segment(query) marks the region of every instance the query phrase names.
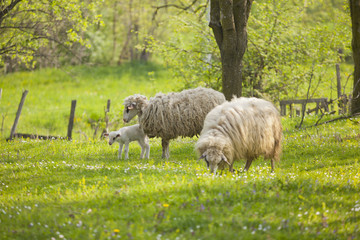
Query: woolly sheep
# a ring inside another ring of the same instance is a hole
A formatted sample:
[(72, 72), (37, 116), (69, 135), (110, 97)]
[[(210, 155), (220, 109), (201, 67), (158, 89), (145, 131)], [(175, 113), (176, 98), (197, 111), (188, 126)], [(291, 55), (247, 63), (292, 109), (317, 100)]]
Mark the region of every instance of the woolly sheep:
[(279, 112), (272, 103), (261, 99), (253, 98), (234, 98), (232, 101), (223, 103), (215, 108), (206, 116), (203, 129), (195, 147), (197, 151), (206, 162), (211, 172), (216, 173), (217, 169), (222, 170), (227, 164), (232, 173), (234, 160), (246, 159), (244, 171), (248, 170), (253, 160), (263, 155), (265, 159), (271, 159), (271, 169), (274, 170), (274, 161), (278, 161), (280, 157), (281, 149), (282, 127)]
[(135, 125), (124, 127), (117, 131), (113, 131), (109, 133), (104, 134), (104, 136), (109, 137), (109, 145), (111, 145), (115, 142), (119, 143), (118, 159), (122, 159), (122, 152), (123, 146), (125, 143), (125, 160), (128, 159), (129, 143), (133, 141), (137, 141), (141, 147), (141, 151), (140, 158), (142, 159), (144, 156), (144, 151), (145, 153), (145, 158), (149, 160), (150, 149), (149, 140), (140, 127), (139, 124), (135, 124)]
[(162, 138), (162, 158), (169, 158), (169, 141), (179, 136), (186, 137), (192, 137), (199, 134), (201, 131), (206, 114), (216, 106), (224, 102), (225, 98), (223, 94), (212, 89), (199, 87), (195, 89), (185, 90), (181, 92), (174, 92), (167, 94), (159, 93), (149, 100), (144, 96), (137, 94), (127, 97), (124, 101), (124, 113), (123, 118), (124, 122), (128, 122), (137, 115), (141, 127), (149, 137), (158, 137)]

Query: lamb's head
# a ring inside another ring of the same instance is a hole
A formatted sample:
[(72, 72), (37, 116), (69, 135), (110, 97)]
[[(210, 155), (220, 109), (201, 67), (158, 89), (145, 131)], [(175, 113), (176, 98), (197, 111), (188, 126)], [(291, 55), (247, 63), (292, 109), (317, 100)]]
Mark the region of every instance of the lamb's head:
[(147, 104), (147, 98), (144, 96), (137, 94), (125, 98), (124, 103), (123, 121), (127, 123), (137, 115), (141, 115), (143, 107), (145, 107)]
[(201, 155), (200, 159), (204, 159), (207, 164), (207, 166), (211, 172), (212, 173), (216, 173), (217, 170), (224, 170), (227, 166), (231, 166), (229, 162), (222, 151), (218, 148), (214, 147), (211, 148), (209, 148)]
[(106, 133), (104, 135), (105, 137), (109, 137), (109, 145), (112, 145), (116, 140), (118, 138), (121, 136), (119, 132), (113, 131), (114, 132)]

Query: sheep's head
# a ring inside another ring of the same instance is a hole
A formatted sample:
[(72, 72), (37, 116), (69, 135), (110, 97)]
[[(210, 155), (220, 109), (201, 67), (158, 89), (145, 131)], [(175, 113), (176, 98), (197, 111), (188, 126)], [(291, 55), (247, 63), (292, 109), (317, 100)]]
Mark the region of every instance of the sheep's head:
[(207, 164), (207, 166), (211, 172), (212, 173), (216, 173), (217, 170), (224, 170), (226, 167), (231, 165), (230, 163), (225, 156), (222, 151), (216, 148), (209, 148), (201, 155), (200, 159), (204, 159)]
[(122, 135), (119, 134), (119, 132), (112, 132), (108, 133), (105, 133), (104, 135), (105, 137), (109, 137), (109, 145), (112, 145), (116, 140), (118, 138)]
[(142, 112), (142, 108), (146, 105), (147, 99), (146, 97), (141, 95), (136, 94), (126, 98), (124, 101), (124, 108), (123, 117), (123, 121), (127, 123), (137, 115), (140, 115)]

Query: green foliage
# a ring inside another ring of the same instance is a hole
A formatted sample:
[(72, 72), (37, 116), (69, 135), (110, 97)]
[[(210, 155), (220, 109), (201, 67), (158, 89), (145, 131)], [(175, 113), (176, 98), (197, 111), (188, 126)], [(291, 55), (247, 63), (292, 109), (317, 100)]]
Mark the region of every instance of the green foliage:
[[(57, 45), (59, 51), (71, 51), (71, 47), (75, 44), (79, 44), (88, 48), (90, 48), (89, 42), (84, 38), (84, 32), (88, 31), (91, 26), (95, 24), (102, 24), (101, 16), (94, 13), (98, 4), (91, 1), (81, 1), (77, 0), (67, 1), (30, 1), (26, 0), (20, 2), (12, 9), (0, 19), (0, 31), (2, 36), (0, 40), (0, 65), (3, 65), (5, 60), (14, 59), (21, 63), (25, 63), (28, 67), (36, 65), (35, 54), (41, 55), (41, 49), (48, 49), (51, 44)], [(14, 1), (7, 0), (1, 2), (1, 12)]]
[[(259, 96), (277, 101), (284, 98), (305, 98), (311, 75), (313, 75), (310, 97), (334, 97), (336, 92), (335, 76), (335, 63), (343, 63), (350, 54), (350, 45), (351, 35), (349, 14), (343, 7), (347, 3), (337, 0), (330, 3), (324, 1), (254, 1), (248, 24), (248, 47), (243, 60), (243, 96)], [(174, 77), (183, 82), (185, 88), (201, 85), (206, 85), (221, 90), (221, 68), (219, 52), (208, 24), (209, 20), (199, 16), (200, 14), (191, 13), (169, 18), (169, 28), (176, 31), (165, 41), (153, 41), (154, 52), (163, 56), (166, 63), (172, 69)], [(342, 65), (343, 77), (343, 86), (351, 72), (347, 65)], [(347, 85), (345, 93), (350, 93), (351, 86)]]
[[(175, 79), (182, 82), (183, 84), (182, 88), (189, 88), (201, 85), (204, 86), (210, 87), (217, 90), (221, 90), (221, 65), (219, 52), (210, 28), (207, 26), (208, 22), (204, 17), (200, 18), (192, 13), (183, 13), (181, 16), (174, 16), (168, 19), (168, 24), (170, 29), (174, 29), (174, 33), (170, 35), (170, 38), (165, 41), (157, 41), (155, 40), (151, 42), (152, 52), (161, 55), (165, 63), (169, 68)], [(185, 14), (185, 19), (183, 16)]]
[[(301, 2), (295, 3), (287, 1), (270, 1), (268, 2), (257, 2), (253, 6), (248, 30), (249, 38), (248, 50), (244, 58), (244, 70), (247, 95), (264, 95), (278, 101), (281, 97), (306, 97), (306, 90), (309, 84), (310, 75), (314, 75), (312, 90), (316, 89), (320, 85), (321, 89), (325, 90), (324, 84), (330, 84), (336, 73), (330, 74), (324, 69), (335, 69), (335, 63), (343, 62), (344, 56), (350, 55), (350, 24), (348, 14), (339, 6), (334, 10), (328, 7), (328, 3), (315, 1), (307, 4)], [(317, 16), (317, 12), (326, 14)], [(322, 90), (316, 94), (325, 94)]]
[(102, 16), (106, 27), (101, 27), (88, 33), (92, 47), (89, 61), (98, 65), (111, 64), (111, 65), (120, 64), (124, 62), (141, 60), (146, 61), (150, 59), (157, 61), (158, 57), (150, 55), (148, 51), (148, 42), (152, 39), (163, 40), (167, 38), (168, 34), (167, 24), (163, 24), (171, 13), (167, 11), (163, 11), (157, 15), (155, 7), (159, 4), (161, 7), (164, 2), (160, 1), (145, 0), (141, 1), (123, 1), (105, 0), (103, 7), (97, 10)]

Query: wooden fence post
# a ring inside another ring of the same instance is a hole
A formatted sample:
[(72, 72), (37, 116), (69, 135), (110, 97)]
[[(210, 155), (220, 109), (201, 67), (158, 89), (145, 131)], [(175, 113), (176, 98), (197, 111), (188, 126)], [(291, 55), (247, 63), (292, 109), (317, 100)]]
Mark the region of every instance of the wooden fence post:
[(10, 135), (9, 140), (12, 140), (15, 134), (15, 133), (20, 116), (24, 102), (25, 102), (25, 99), (28, 93), (28, 90), (25, 90), (22, 95), (21, 101), (20, 101), (18, 109), (16, 115), (14, 123), (12, 127)]
[(337, 86), (338, 104), (338, 110), (339, 114), (345, 114), (346, 112), (346, 108), (347, 102), (346, 95), (344, 96), (342, 96), (341, 89), (341, 82), (340, 67), (338, 63), (336, 65)]
[(109, 131), (109, 118), (108, 114), (110, 111), (110, 107), (111, 101), (109, 98), (107, 101), (107, 107), (105, 112), (105, 116), (106, 130), (107, 134)]
[[(107, 105), (105, 110), (104, 108), (105, 116), (104, 120), (105, 122), (105, 127), (102, 131), (101, 136), (100, 134), (100, 139), (104, 139), (105, 138), (104, 134), (107, 133), (109, 133), (109, 118), (108, 114), (110, 111), (111, 100), (109, 98), (107, 101)], [(94, 137), (95, 139), (95, 134)]]
[(352, 94), (349, 94), (348, 108), (349, 113), (351, 113), (351, 106), (352, 98)]
[(72, 100), (71, 104), (71, 108), (69, 122), (68, 126), (67, 139), (70, 140), (72, 139), (72, 131), (74, 123), (75, 110), (76, 106), (76, 100)]
[(340, 99), (342, 94), (341, 93), (341, 80), (340, 71), (340, 67), (338, 63), (336, 64), (336, 68), (337, 84), (337, 91), (338, 99)]
[(286, 104), (284, 104), (281, 100), (280, 102), (280, 110), (281, 116), (285, 116), (286, 114)]

